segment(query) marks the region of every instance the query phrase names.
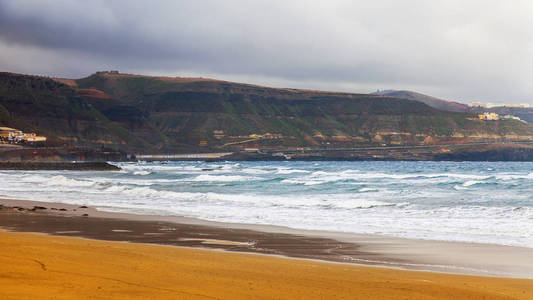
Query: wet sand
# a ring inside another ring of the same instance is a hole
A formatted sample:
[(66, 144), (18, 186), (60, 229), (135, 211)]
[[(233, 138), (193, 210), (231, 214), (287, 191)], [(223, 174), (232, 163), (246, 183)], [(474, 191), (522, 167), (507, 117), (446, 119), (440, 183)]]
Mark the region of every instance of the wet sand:
[(56, 235), (81, 237), (93, 239), (217, 249), (241, 252), (249, 252), (328, 261), (390, 267), (395, 268), (475, 275), (522, 278), (533, 279), (533, 249), (529, 248), (484, 244), (415, 240), (381, 236), (291, 229), (286, 227), (212, 222), (189, 218), (169, 216), (157, 216), (104, 212), (88, 207), (56, 203), (0, 199), (0, 205), (4, 204), (4, 209), (0, 209), (0, 227), (11, 231), (30, 232), (38, 232)]
[(366, 252), (359, 250), (360, 244), (338, 241), (330, 238), (277, 232), (268, 232), (241, 228), (216, 226), (203, 224), (201, 220), (197, 220), (199, 224), (193, 224), (168, 220), (146, 220), (151, 216), (144, 216), (99, 212), (92, 208), (62, 204), (25, 201), (0, 200), (4, 207), (0, 211), (0, 228), (18, 232), (35, 232), (55, 235), (80, 237), (99, 240), (118, 241), (140, 243), (216, 249), (240, 252), (247, 252), (340, 262), (351, 262), (349, 257), (356, 257), (373, 265), (378, 264), (372, 261), (402, 263), (402, 259), (392, 259), (374, 252)]
[[(10, 200), (0, 200), (0, 263), (0, 294), (2, 299), (115, 299), (119, 298), (142, 299), (440, 299), (533, 299), (533, 280), (411, 271), (359, 265), (353, 262), (405, 268), (434, 269), (430, 266), (421, 266), (427, 244), (441, 246), (432, 242), (398, 244), (395, 239), (362, 235), (328, 235), (324, 232), (309, 232), (275, 227), (247, 226), (254, 228), (237, 228), (233, 224), (215, 223), (183, 218), (180, 223), (173, 217), (167, 217), (141, 216), (100, 212), (92, 208), (53, 203)], [(499, 264), (508, 268), (512, 257), (530, 268), (531, 252), (517, 247), (497, 247), (465, 244), (464, 249), (496, 251), (507, 250)], [(237, 252), (250, 252), (275, 255), (257, 255)], [(478, 258), (488, 254), (478, 251)], [(438, 250), (446, 252), (454, 246)], [(462, 259), (470, 258), (468, 252)], [(448, 271), (461, 272), (453, 268)]]
[(272, 256), (155, 245), (102, 241), (28, 233), (17, 233), (0, 231), (0, 294), (2, 299), (533, 299), (533, 280), (455, 275), (381, 268), (276, 257)]

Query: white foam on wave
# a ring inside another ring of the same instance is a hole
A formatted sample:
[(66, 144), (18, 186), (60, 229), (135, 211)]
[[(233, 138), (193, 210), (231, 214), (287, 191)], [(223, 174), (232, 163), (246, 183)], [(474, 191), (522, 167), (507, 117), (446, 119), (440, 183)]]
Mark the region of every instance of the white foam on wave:
[(358, 190), (360, 191), (358, 192), (374, 192), (379, 190), (375, 188), (362, 188)]
[(124, 164), (117, 164), (122, 170), (128, 172), (133, 173), (136, 171), (162, 172), (181, 174), (186, 173), (197, 172), (201, 172), (204, 168), (200, 166), (193, 165), (189, 165), (161, 164), (152, 163), (142, 164), (122, 163)]
[(304, 194), (296, 196), (270, 195), (244, 194), (235, 195), (208, 193), (207, 197), (211, 197), (217, 199), (222, 199), (230, 201), (238, 201), (242, 203), (250, 203), (261, 206), (262, 205), (303, 209), (330, 209), (334, 208), (341, 209), (356, 209), (382, 207), (399, 205), (404, 205), (407, 203), (394, 203), (375, 200), (367, 198), (362, 198), (354, 194), (323, 194), (319, 195), (309, 194)]
[(397, 174), (392, 174), (380, 172), (363, 172), (356, 170), (344, 170), (346, 171), (336, 172), (316, 171), (308, 175), (301, 176), (296, 178), (291, 178), (283, 180), (282, 183), (304, 185), (315, 185), (343, 181), (356, 181), (360, 182), (369, 181), (400, 181), (407, 180), (416, 184), (423, 184), (435, 182), (445, 182), (457, 180), (485, 180), (490, 178), (491, 176), (469, 174), (445, 173), (419, 173)]
[(91, 181), (71, 179), (61, 175), (57, 175), (47, 179), (44, 182), (48, 185), (53, 185), (77, 187), (87, 187), (92, 186), (96, 183), (92, 181)]
[(309, 173), (311, 172), (307, 170), (293, 169), (287, 168), (283, 168), (279, 167), (276, 173), (279, 174), (287, 174), (304, 173)]
[(35, 175), (26, 175), (28, 176), (23, 176), (18, 179), (22, 182), (31, 183), (42, 183), (47, 181), (51, 178), (49, 176)]
[(533, 180), (533, 173), (528, 173), (530, 174), (500, 174), (495, 176), (496, 179), (501, 180), (507, 181), (510, 180), (522, 179)]
[(466, 187), (461, 186), (463, 185), (454, 185), (453, 188), (458, 191), (465, 190), (469, 189)]
[(256, 177), (243, 176), (239, 175), (217, 175), (201, 174), (203, 175), (199, 175), (189, 181), (211, 182), (230, 182), (247, 181), (260, 179)]
[(479, 184), (483, 184), (485, 182), (473, 180), (470, 180), (465, 182), (461, 185), (464, 187), (467, 187)]
[(317, 171), (312, 173), (310, 177), (336, 177), (340, 179), (404, 179), (427, 178), (435, 178), (439, 177), (448, 178), (456, 178), (462, 179), (483, 180), (488, 179), (492, 176), (471, 174), (451, 173), (416, 173), (398, 174), (394, 174), (379, 172), (363, 172), (356, 170), (346, 170), (341, 172), (333, 172)]
[(300, 179), (285, 179), (280, 182), (286, 184), (303, 185), (312, 185), (324, 183), (323, 181), (312, 181)]
[(260, 168), (248, 168), (240, 170), (240, 172), (248, 174), (256, 175), (260, 175), (267, 174), (271, 173), (271, 171)]
[(122, 192), (127, 189), (127, 186), (112, 185), (102, 190), (103, 192), (108, 193), (118, 193)]
[(147, 186), (137, 186), (114, 185), (101, 189), (95, 189), (91, 192), (113, 196), (114, 201), (108, 201), (106, 205), (131, 201), (135, 203), (144, 203), (147, 209), (160, 209), (161, 201), (175, 205), (180, 206), (188, 203), (192, 206), (202, 206), (209, 205), (213, 209), (220, 209), (224, 207), (243, 207), (243, 209), (252, 209), (262, 207), (278, 207), (308, 209), (324, 208), (353, 209), (369, 208), (402, 205), (407, 203), (393, 203), (364, 198), (357, 197), (352, 194), (303, 195), (293, 196), (258, 194), (251, 193), (237, 194), (229, 194), (210, 192), (179, 192), (157, 189)]
[(134, 171), (133, 174), (135, 175), (139, 175), (143, 176), (152, 174), (152, 172), (148, 171)]
[[(316, 164), (274, 163), (183, 163), (128, 165), (124, 173), (92, 173), (40, 171), (32, 172), (3, 172), (0, 178), (0, 193), (8, 198), (50, 201), (89, 205), (109, 210), (149, 214), (181, 215), (219, 221), (281, 225), (296, 228), (382, 234), (413, 238), (495, 243), (533, 247), (530, 235), (533, 230), (533, 207), (529, 206), (532, 174), (529, 168), (517, 167), (487, 172), (486, 168), (446, 173), (443, 168), (430, 167), (417, 173), (385, 168), (358, 166), (358, 170), (342, 165), (321, 163), (319, 172)], [(481, 189), (489, 183), (494, 193)], [(226, 182), (241, 182), (230, 187)], [(245, 180), (257, 180), (248, 185)], [(278, 178), (285, 178), (280, 186)], [(464, 170), (459, 164), (455, 170)], [(150, 172), (158, 176), (146, 176)]]
[(116, 188), (107, 190), (109, 191), (113, 190), (113, 191), (121, 193), (132, 196), (138, 199), (141, 198), (150, 198), (173, 199), (179, 199), (184, 193), (171, 192), (173, 191), (158, 190), (148, 187), (118, 187)]
[(366, 209), (382, 207), (394, 207), (399, 205), (404, 206), (409, 204), (407, 203), (391, 203), (373, 200), (357, 199), (358, 200), (353, 199), (350, 201), (344, 201), (336, 202), (332, 203), (332, 206), (336, 208), (351, 209)]

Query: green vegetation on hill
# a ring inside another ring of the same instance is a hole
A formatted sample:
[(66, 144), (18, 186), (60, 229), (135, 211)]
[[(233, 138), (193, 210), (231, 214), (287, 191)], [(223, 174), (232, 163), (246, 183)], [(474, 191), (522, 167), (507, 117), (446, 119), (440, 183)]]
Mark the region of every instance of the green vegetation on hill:
[(452, 101), (444, 100), (426, 95), (419, 93), (411, 91), (401, 90), (386, 90), (376, 92), (373, 94), (393, 97), (412, 100), (424, 103), (434, 108), (441, 110), (459, 112), (466, 112), (469, 110), (468, 105)]
[(79, 97), (74, 89), (48, 78), (33, 76), (28, 76), (5, 73), (0, 73), (0, 124), (28, 131), (36, 131), (49, 137), (52, 144), (62, 144), (66, 143), (81, 146), (94, 146), (104, 144), (116, 144), (129, 143), (140, 146), (144, 145), (143, 141), (136, 138), (123, 128), (110, 121), (87, 101)]
[(238, 148), (333, 147), (355, 147), (371, 145), (411, 145), (470, 141), (475, 139), (500, 138), (526, 139), (533, 138), (533, 126), (513, 120), (487, 122), (476, 119), (473, 114), (459, 112), (441, 111), (420, 102), (388, 96), (324, 92), (288, 89), (278, 89), (199, 78), (171, 78), (102, 73), (77, 80), (69, 86), (49, 78), (0, 73), (0, 124), (15, 127), (25, 124), (59, 141), (68, 141), (73, 144), (95, 146), (102, 144), (121, 150), (150, 153), (230, 150)]

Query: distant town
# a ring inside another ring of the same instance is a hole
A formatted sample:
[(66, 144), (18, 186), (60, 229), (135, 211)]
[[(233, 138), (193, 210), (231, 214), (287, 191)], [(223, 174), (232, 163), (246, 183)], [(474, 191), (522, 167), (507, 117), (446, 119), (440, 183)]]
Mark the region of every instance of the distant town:
[(484, 120), (516, 120), (521, 121), (525, 123), (525, 121), (521, 120), (519, 117), (511, 115), (504, 115), (502, 116), (496, 113), (490, 112), (484, 112), (483, 114), (479, 114), (478, 117), (479, 119)]
[(44, 136), (40, 136), (35, 133), (25, 133), (21, 130), (13, 128), (7, 127), (0, 127), (0, 143), (6, 144), (17, 144), (32, 143), (30, 144), (39, 143), (43, 143), (48, 139)]

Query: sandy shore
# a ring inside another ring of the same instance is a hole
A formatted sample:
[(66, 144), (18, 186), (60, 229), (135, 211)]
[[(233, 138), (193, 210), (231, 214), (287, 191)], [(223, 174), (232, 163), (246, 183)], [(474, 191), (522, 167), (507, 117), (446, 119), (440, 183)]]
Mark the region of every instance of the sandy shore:
[[(395, 268), (475, 275), (533, 279), (533, 249), (529, 248), (484, 244), (414, 240), (380, 236), (318, 231), (297, 230), (284, 227), (273, 226), (212, 222), (189, 218), (169, 216), (156, 216), (103, 212), (90, 207), (82, 207), (66, 204), (0, 199), (5, 208), (0, 210), (0, 227), (13, 231), (46, 233), (56, 235), (83, 237), (93, 239), (220, 249), (232, 251), (258, 253), (348, 263), (383, 266)], [(20, 207), (11, 210), (5, 207)]]
[(467, 276), (400, 270), (274, 257), (269, 256), (176, 247), (92, 240), (77, 238), (0, 231), (0, 294), (2, 299), (210, 299), (533, 299), (533, 280)]
[[(533, 279), (524, 279), (457, 275), (357, 265), (353, 262), (405, 268), (444, 269), (451, 272), (477, 273), (478, 269), (458, 268), (458, 263), (437, 267), (422, 263), (426, 260), (435, 263), (430, 254), (438, 249), (449, 255), (451, 262), (458, 255), (460, 260), (484, 260), (479, 258), (499, 254), (501, 261), (487, 262), (489, 266), (494, 264), (500, 266), (490, 272), (511, 270), (517, 275), (516, 261), (521, 260), (522, 273), (531, 268), (531, 249), (525, 248), (452, 243), (443, 248), (440, 242), (413, 241), (372, 236), (300, 231), (285, 228), (230, 224), (207, 222), (193, 219), (108, 213), (85, 207), (61, 204), (0, 199), (0, 227), (12, 232), (0, 230), (0, 293), (1, 299), (68, 299), (77, 298), (96, 299), (123, 298), (154, 299), (442, 299), (533, 299)], [(459, 246), (458, 252), (469, 250), (461, 255), (449, 251)], [(257, 255), (237, 252), (251, 252), (276, 255)], [(352, 263), (330, 263), (317, 260)], [(280, 256), (304, 258), (310, 259), (285, 258)], [(192, 247), (172, 247), (167, 245)], [(212, 251), (219, 249), (230, 251)]]

